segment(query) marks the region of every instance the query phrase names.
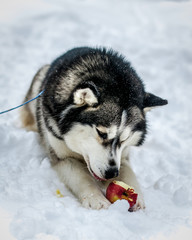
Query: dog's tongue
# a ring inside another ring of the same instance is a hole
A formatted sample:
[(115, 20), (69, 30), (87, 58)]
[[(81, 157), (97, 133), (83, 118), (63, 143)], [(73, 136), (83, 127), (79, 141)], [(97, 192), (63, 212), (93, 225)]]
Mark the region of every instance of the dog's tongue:
[(106, 179), (98, 177), (92, 170), (93, 175), (95, 178), (96, 179), (100, 181), (106, 181)]

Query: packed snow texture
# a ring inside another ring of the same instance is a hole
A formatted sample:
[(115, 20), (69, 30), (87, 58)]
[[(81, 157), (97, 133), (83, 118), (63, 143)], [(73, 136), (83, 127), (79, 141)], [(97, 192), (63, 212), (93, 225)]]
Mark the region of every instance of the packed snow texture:
[[(145, 83), (146, 90), (169, 100), (169, 105), (152, 110), (148, 115), (148, 135), (144, 145), (138, 148), (134, 146), (131, 150), (131, 163), (143, 190), (146, 206), (145, 210), (132, 213), (127, 211), (127, 204), (124, 200), (117, 202), (107, 210), (96, 210), (84, 209), (80, 204), (58, 179), (55, 172), (51, 169), (49, 161), (39, 143), (37, 133), (28, 132), (20, 127), (19, 117), (19, 109), (0, 116), (0, 206), (14, 214), (10, 226), (10, 230), (13, 236), (19, 240), (49, 239), (56, 240), (65, 240), (148, 239), (159, 233), (165, 233), (173, 231), (180, 225), (189, 226), (192, 202), (192, 120), (192, 107), (191, 103), (192, 85), (192, 4), (188, 1), (164, 1), (86, 0), (82, 1), (72, 0), (59, 1), (49, 0), (49, 7), (32, 13), (27, 12), (10, 25), (0, 24), (0, 111), (19, 105), (22, 101), (36, 71), (44, 64), (49, 63), (70, 48), (78, 46), (102, 46), (111, 47), (126, 56)], [(55, 195), (58, 188), (65, 197), (59, 198)]]

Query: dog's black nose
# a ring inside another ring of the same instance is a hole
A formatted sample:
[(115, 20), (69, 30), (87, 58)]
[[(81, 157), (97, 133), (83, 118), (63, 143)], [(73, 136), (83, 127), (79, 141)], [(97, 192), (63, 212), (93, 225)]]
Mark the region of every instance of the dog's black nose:
[(105, 171), (105, 179), (109, 179), (114, 178), (118, 176), (119, 172), (117, 167), (113, 167), (109, 168), (109, 169)]

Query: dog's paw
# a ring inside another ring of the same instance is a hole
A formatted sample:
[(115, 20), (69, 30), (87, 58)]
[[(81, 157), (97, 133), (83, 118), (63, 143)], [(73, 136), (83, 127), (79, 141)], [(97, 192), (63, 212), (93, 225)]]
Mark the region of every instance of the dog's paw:
[(108, 207), (112, 204), (103, 196), (90, 194), (92, 195), (84, 197), (83, 197), (81, 201), (83, 207), (88, 208), (99, 210), (100, 209), (105, 209), (110, 208)]
[(145, 208), (145, 204), (143, 199), (144, 198), (138, 195), (137, 201), (135, 205), (131, 208), (128, 210), (131, 212), (136, 211), (141, 209), (142, 210), (146, 209)]

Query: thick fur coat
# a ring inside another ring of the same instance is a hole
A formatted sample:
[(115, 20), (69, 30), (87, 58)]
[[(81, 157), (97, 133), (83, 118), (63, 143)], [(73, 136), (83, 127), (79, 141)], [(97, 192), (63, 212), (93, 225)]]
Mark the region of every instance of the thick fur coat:
[(145, 91), (143, 83), (128, 61), (124, 57), (112, 50), (97, 48), (82, 47), (73, 49), (58, 58), (50, 65), (46, 65), (41, 68), (35, 76), (25, 99), (28, 100), (38, 95), (40, 91), (44, 90), (43, 95), (23, 108), (21, 114), (22, 123), (27, 129), (38, 131), (40, 136), (41, 141), (49, 157), (53, 167), (57, 172), (60, 179), (74, 194), (77, 197), (84, 207), (96, 209), (107, 208), (110, 204), (108, 200), (104, 197), (106, 186), (115, 178), (133, 186), (138, 194), (138, 200), (133, 209), (144, 208), (144, 203), (142, 193), (135, 175), (132, 170), (129, 161), (129, 150), (130, 146), (138, 146), (143, 143), (147, 132), (146, 113), (151, 108), (167, 104), (167, 101)]

